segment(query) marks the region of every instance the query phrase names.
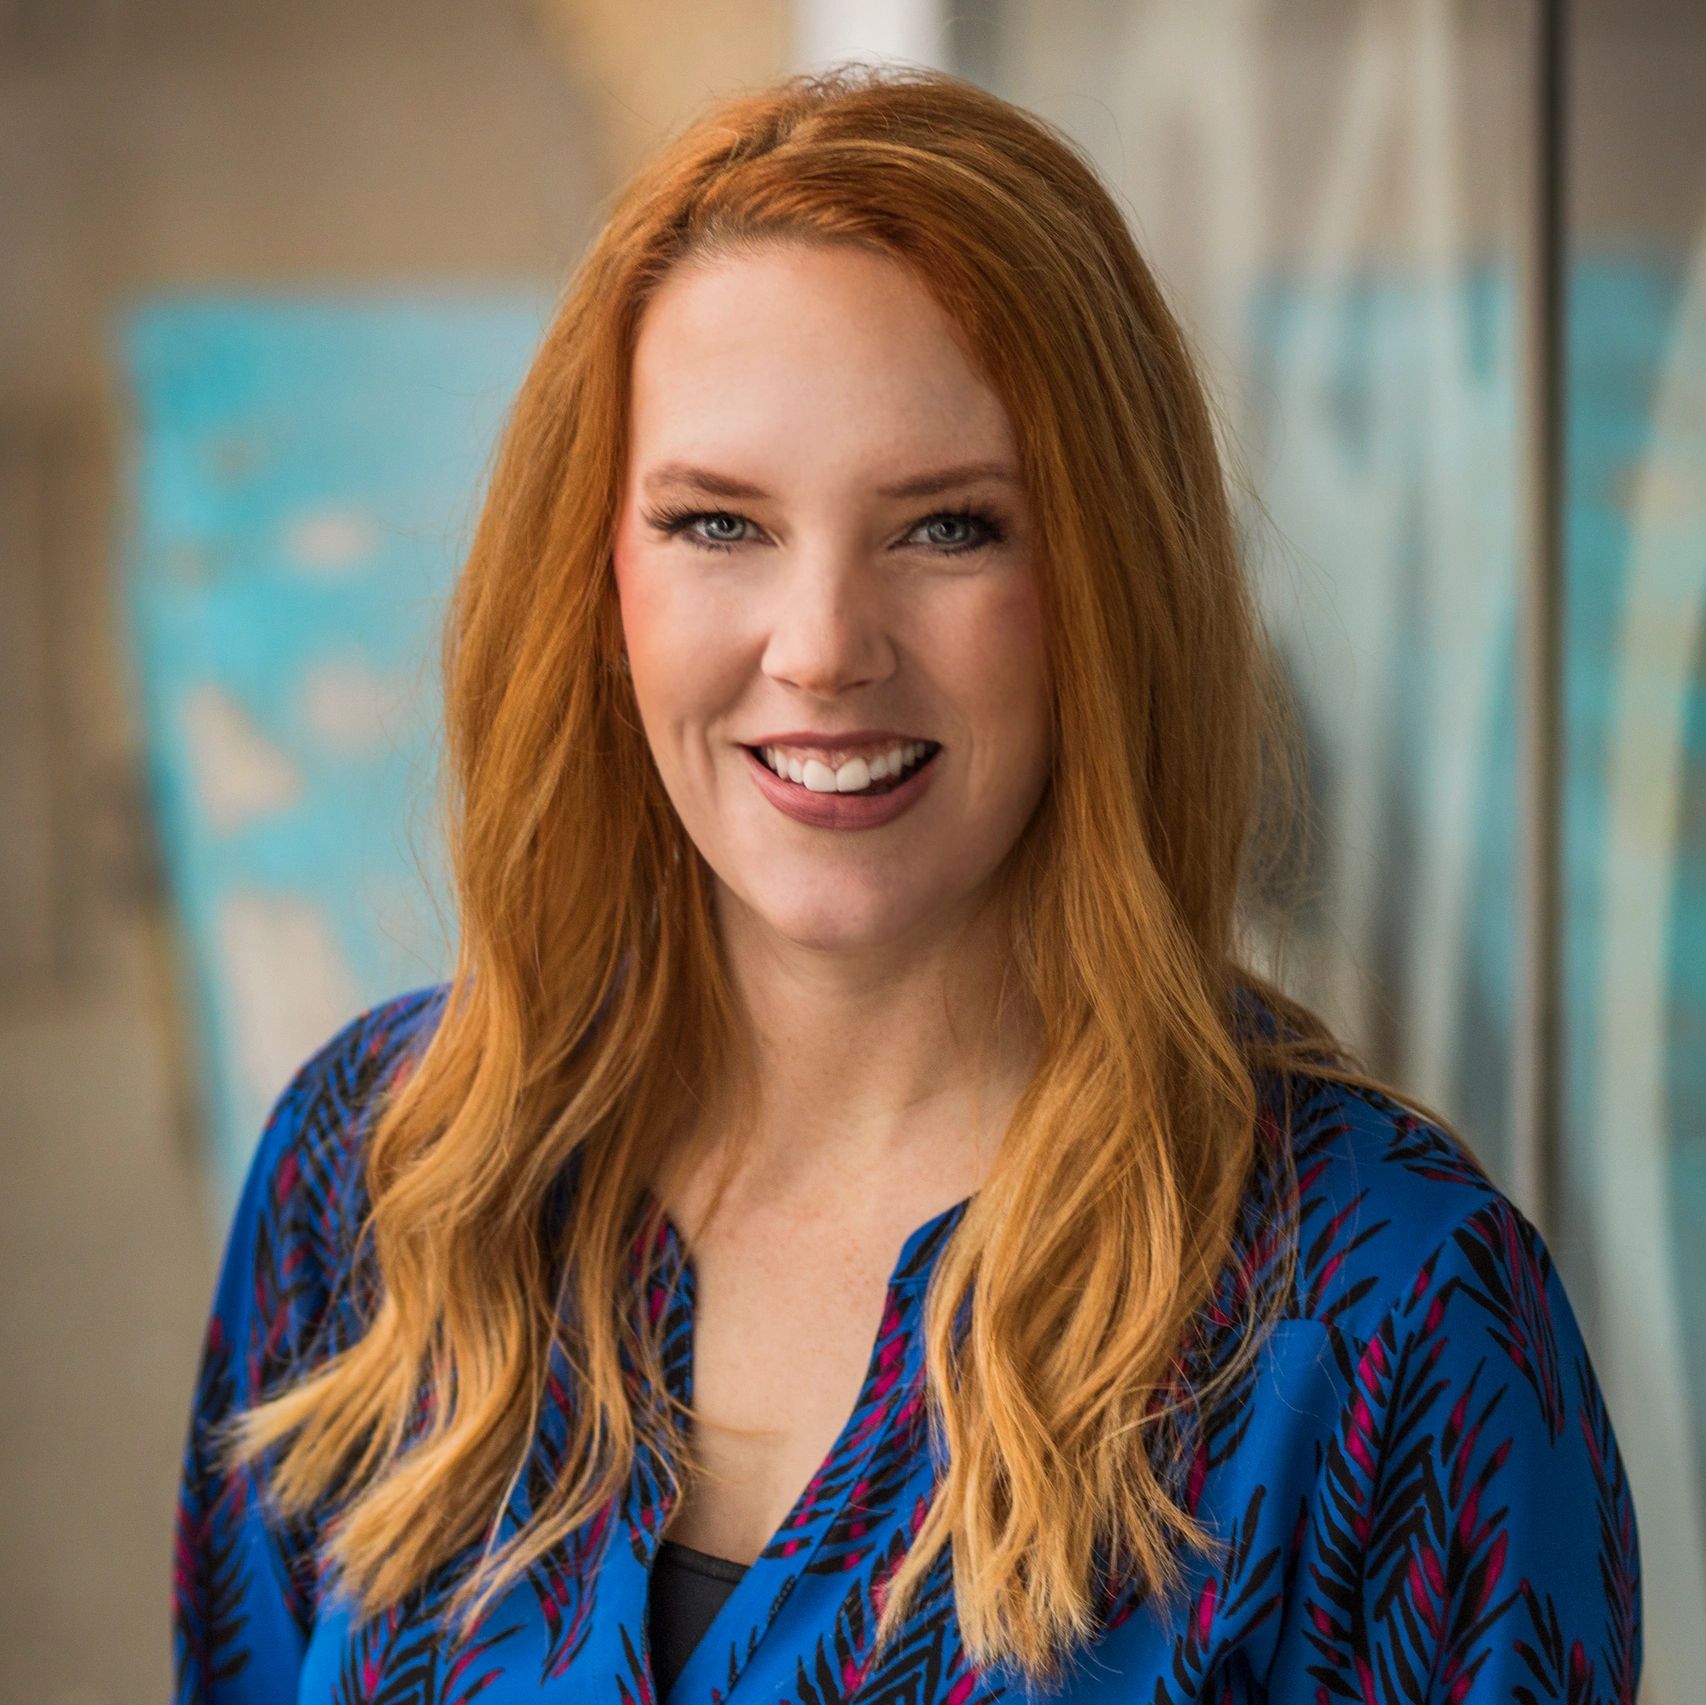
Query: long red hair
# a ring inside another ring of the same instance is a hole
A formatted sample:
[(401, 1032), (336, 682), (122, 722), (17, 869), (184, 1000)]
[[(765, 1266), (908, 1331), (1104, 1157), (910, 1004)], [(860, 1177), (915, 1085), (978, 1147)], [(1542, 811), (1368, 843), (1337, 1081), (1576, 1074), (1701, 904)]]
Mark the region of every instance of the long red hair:
[[(1106, 1562), (1158, 1594), (1180, 1584), (1180, 1551), (1214, 1544), (1177, 1495), (1171, 1419), (1214, 1394), (1176, 1389), (1177, 1354), (1230, 1252), (1238, 1207), (1258, 1158), (1258, 1079), (1299, 1069), (1375, 1087), (1316, 1017), (1250, 968), (1239, 924), (1265, 833), (1284, 854), (1299, 746), (1258, 628), (1205, 396), (1182, 334), (1115, 203), (1077, 149), (1037, 117), (948, 74), (851, 67), (723, 100), (662, 148), (624, 190), (565, 293), (514, 405), (445, 632), (446, 809), (460, 935), (444, 1012), (412, 1073), (378, 1110), (364, 1157), (378, 1295), (360, 1338), (241, 1419), (237, 1458), (283, 1444), (271, 1490), (285, 1512), (302, 1515), (338, 1488), (329, 1559), (367, 1613), (391, 1603), (494, 1525), (531, 1446), (554, 1341), (579, 1378), (557, 1484), (528, 1527), (469, 1574), (454, 1602), (467, 1616), (621, 1493), (642, 1440), (685, 1476), (656, 1341), (631, 1299), (626, 1260), (692, 1083), (751, 1085), (741, 1026), (716, 950), (708, 872), (661, 788), (623, 669), (610, 552), (625, 469), (631, 353), (650, 294), (682, 262), (792, 241), (860, 244), (911, 267), (949, 312), (1012, 421), (1041, 540), (1058, 760), (1037, 813), (1000, 873), (1019, 977), (1046, 1024), (1046, 1046), (989, 1175), (942, 1254), (926, 1304), (928, 1405), (949, 1463), (907, 1555), (886, 1584), (877, 1645), (893, 1636), (930, 1564), (950, 1541), (959, 1624), (970, 1655), (1051, 1680), (1071, 1644), (1092, 1634)], [(1242, 1345), (1252, 1354), (1284, 1280), (1249, 1304)], [(560, 1237), (549, 1204), (572, 1159), (576, 1182)], [(653, 1396), (639, 1400), (622, 1376), (626, 1350)], [(421, 1389), (448, 1395), (411, 1431)], [(1255, 995), (1274, 1021), (1244, 1023)]]

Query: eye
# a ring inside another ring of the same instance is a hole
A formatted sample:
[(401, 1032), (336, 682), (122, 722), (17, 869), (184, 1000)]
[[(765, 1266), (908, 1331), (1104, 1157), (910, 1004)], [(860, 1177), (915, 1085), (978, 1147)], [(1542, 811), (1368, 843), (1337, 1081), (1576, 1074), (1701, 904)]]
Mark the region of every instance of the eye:
[[(921, 519), (911, 531), (934, 534), (922, 541), (925, 548), (941, 556), (959, 556), (1002, 542), (1007, 534), (995, 515), (977, 508), (939, 512)], [(646, 514), (649, 525), (670, 538), (681, 534), (698, 549), (727, 552), (750, 540), (737, 530), (754, 525), (745, 517), (734, 512), (667, 509)]]
[(692, 544), (704, 550), (731, 551), (737, 543), (746, 542), (739, 537), (720, 536), (695, 530), (701, 522), (713, 527), (732, 523), (736, 528), (750, 525), (746, 518), (731, 512), (676, 509), (649, 513), (646, 518), (650, 526), (667, 536), (685, 535)]
[[(1006, 535), (996, 517), (985, 511), (974, 509), (940, 512), (926, 518), (918, 524), (918, 528), (932, 531), (936, 536), (925, 540), (926, 547), (942, 555), (960, 555), (1001, 542)], [(944, 538), (938, 530), (944, 527), (951, 529), (971, 529), (971, 536), (967, 537), (964, 532)]]

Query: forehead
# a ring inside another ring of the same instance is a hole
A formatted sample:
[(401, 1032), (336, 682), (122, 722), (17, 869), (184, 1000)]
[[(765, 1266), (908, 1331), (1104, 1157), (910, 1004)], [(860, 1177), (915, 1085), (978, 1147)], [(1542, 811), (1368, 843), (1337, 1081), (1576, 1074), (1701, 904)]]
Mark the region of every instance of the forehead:
[(895, 468), (924, 459), (1010, 456), (1014, 442), (1004, 407), (975, 368), (950, 317), (910, 270), (897, 261), (849, 246), (789, 245), (688, 263), (661, 284), (641, 319), (634, 356), (631, 413), (632, 448), (638, 461), (748, 456)]

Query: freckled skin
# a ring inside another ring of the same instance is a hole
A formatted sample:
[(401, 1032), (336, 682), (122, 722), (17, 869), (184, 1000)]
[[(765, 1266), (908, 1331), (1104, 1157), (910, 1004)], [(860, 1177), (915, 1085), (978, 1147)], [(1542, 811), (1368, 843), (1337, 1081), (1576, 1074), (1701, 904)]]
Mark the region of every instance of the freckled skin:
[[(615, 544), (616, 581), (636, 701), (664, 784), (686, 828), (717, 877), (719, 910), (765, 940), (831, 953), (926, 948), (964, 920), (1034, 811), (1049, 775), (1049, 713), (1031, 523), (1022, 487), (984, 478), (921, 499), (881, 496), (881, 487), (945, 467), (990, 460), (1018, 469), (1013, 435), (1001, 404), (965, 358), (948, 317), (901, 264), (848, 248), (795, 246), (684, 267), (661, 288), (643, 317), (635, 354), (629, 468)], [(740, 745), (783, 730), (888, 728), (943, 743), (932, 785), (911, 811), (875, 830), (829, 831), (788, 820), (755, 787)], [(685, 462), (752, 483), (767, 496), (735, 499), (647, 481), (664, 462)], [(931, 547), (980, 540), (978, 524), (931, 520), (969, 507), (993, 513), (1006, 538), (954, 556)], [(646, 520), (661, 507), (731, 517), (668, 536)], [(735, 544), (727, 553), (706, 549), (689, 537)]]

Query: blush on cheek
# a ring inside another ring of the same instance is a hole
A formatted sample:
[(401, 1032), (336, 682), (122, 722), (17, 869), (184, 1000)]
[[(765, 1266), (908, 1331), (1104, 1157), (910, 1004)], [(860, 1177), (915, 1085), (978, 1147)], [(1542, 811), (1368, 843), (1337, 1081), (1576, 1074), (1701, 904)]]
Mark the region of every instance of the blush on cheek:
[(620, 538), (612, 560), (625, 645), (636, 666), (661, 645), (668, 646), (669, 595), (660, 578), (649, 570), (644, 550), (626, 546)]

